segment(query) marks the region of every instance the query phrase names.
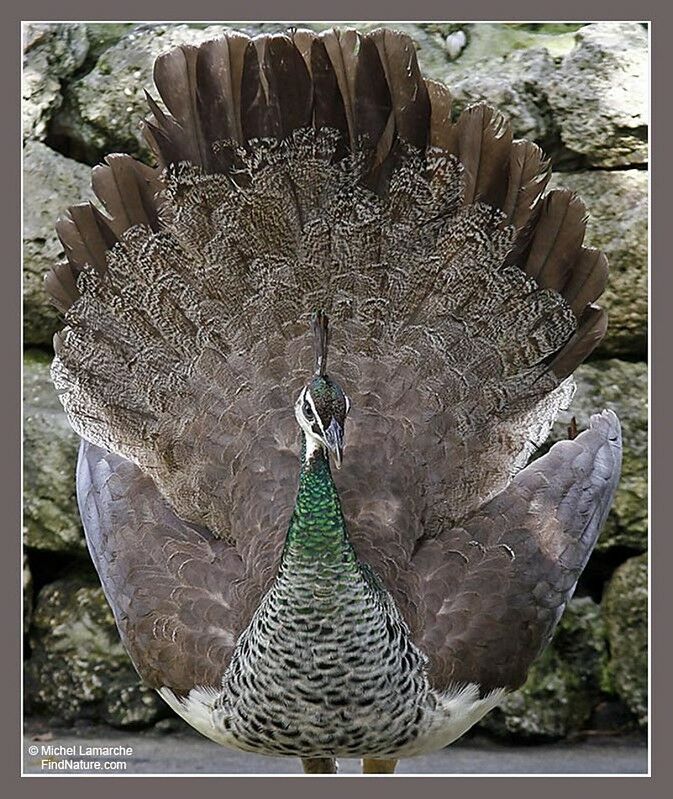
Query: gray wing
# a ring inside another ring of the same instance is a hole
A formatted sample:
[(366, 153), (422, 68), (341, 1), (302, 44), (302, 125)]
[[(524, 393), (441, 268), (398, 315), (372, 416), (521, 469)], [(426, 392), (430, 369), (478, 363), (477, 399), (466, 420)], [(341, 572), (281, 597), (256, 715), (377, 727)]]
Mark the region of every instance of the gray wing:
[(246, 575), (241, 559), (236, 550), (208, 532), (185, 523), (175, 515), (152, 482), (133, 463), (86, 442), (82, 442), (77, 471), (77, 495), (88, 546), (124, 644), (138, 672), (149, 685), (155, 688), (166, 686), (183, 695), (196, 685), (214, 686), (219, 684), (240, 631), (247, 625), (251, 611), (248, 594), (252, 591), (254, 604), (258, 597), (257, 576)]
[(548, 643), (593, 549), (612, 502), (619, 479), (621, 460), (621, 436), (619, 420), (611, 410), (592, 416), (590, 428), (574, 439), (557, 443), (547, 454), (529, 465), (516, 476), (508, 487), (462, 524), (421, 545), (413, 560), (423, 588), (425, 623), (417, 642), (431, 660), (431, 677), (441, 689), (453, 683), (478, 683), (483, 692), (499, 687), (517, 688), (524, 682), (531, 663)]

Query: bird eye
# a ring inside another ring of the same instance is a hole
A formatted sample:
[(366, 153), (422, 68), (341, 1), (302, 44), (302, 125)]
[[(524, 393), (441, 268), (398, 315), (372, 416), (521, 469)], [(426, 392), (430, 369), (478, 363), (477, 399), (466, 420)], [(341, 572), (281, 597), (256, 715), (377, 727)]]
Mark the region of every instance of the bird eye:
[(305, 399), (302, 410), (304, 415), (307, 420), (313, 420), (314, 416), (312, 409), (309, 403)]

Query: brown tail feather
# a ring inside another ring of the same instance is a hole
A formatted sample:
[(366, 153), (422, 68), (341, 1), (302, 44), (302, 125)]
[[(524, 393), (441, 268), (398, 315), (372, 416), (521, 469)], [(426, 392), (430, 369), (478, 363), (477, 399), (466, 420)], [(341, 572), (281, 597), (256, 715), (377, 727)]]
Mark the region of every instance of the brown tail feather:
[(157, 175), (157, 170), (146, 166), (127, 155), (110, 155), (105, 160), (105, 164), (94, 167), (92, 171), (92, 186), (95, 194), (105, 206), (109, 219), (108, 224), (118, 238), (127, 230), (137, 224), (143, 224), (155, 231), (159, 230), (157, 193), (161, 190), (162, 184)]
[(280, 137), (284, 138), (297, 129), (310, 126), (312, 122), (313, 93), (310, 74), (303, 58), (288, 36), (274, 36), (264, 40), (264, 70), (279, 120)]
[(352, 148), (356, 141), (356, 127), (354, 106), (355, 102), (354, 70), (354, 51), (357, 45), (358, 35), (355, 31), (346, 31), (342, 33), (337, 31), (328, 31), (321, 37), (335, 76), (337, 84), (342, 100), (350, 143)]
[(545, 198), (532, 238), (525, 265), (526, 274), (536, 279), (542, 286), (557, 289), (565, 284), (569, 271), (579, 256), (586, 225), (586, 207), (575, 194), (567, 190), (552, 190)]
[(200, 46), (197, 62), (197, 84), (199, 88), (197, 99), (201, 128), (206, 141), (211, 143), (221, 139), (228, 139), (242, 144), (244, 140), (239, 110), (244, 59), (249, 40), (245, 35), (232, 33), (227, 38), (207, 42)]
[(63, 246), (67, 257), (76, 270), (81, 270), (85, 264), (89, 264), (102, 274), (106, 268), (106, 253), (116, 242), (116, 237), (101, 212), (89, 203), (72, 206), (68, 209), (67, 214), (59, 219), (56, 224), (56, 230)]
[(604, 337), (607, 330), (608, 317), (605, 310), (593, 304), (587, 306), (580, 317), (577, 329), (566, 345), (559, 351), (551, 362), (550, 367), (559, 380), (563, 380), (571, 374), (588, 356), (598, 345)]
[(465, 179), (464, 201), (465, 205), (480, 201), (485, 202), (498, 208), (502, 207), (507, 191), (507, 179), (508, 165), (512, 143), (512, 135), (511, 128), (500, 113), (485, 105), (479, 104), (466, 109), (460, 117), (456, 125), (454, 154), (459, 158), (465, 170)]
[[(327, 41), (312, 34), (309, 40), (308, 34), (302, 39), (303, 47), (307, 47), (310, 40), (310, 51), (308, 51), (309, 67), (313, 85), (313, 119), (314, 125), (317, 129), (325, 127), (335, 129), (347, 136), (349, 132), (348, 114), (335, 67), (329, 55), (327, 47)], [(305, 59), (307, 51), (303, 50)]]
[(443, 84), (432, 80), (426, 79), (425, 83), (430, 103), (430, 126), (429, 145), (445, 152), (451, 152), (452, 129), (451, 118), (452, 96), (448, 88)]
[(413, 42), (406, 36), (390, 30), (382, 29), (373, 32), (371, 36), (376, 46), (390, 92), (392, 101), (392, 108), (397, 136), (421, 151), (428, 142), (428, 132), (430, 121), (430, 98), (416, 59)]
[(181, 154), (187, 150), (183, 141), (183, 133), (178, 123), (172, 116), (165, 114), (149, 93), (145, 92), (146, 100), (154, 121), (146, 120), (143, 126), (143, 133), (148, 144), (156, 157), (160, 167), (165, 167), (168, 163), (178, 162), (185, 157)]
[(77, 287), (77, 276), (88, 263), (101, 274), (107, 270), (107, 253), (128, 229), (136, 225), (145, 225), (155, 232), (159, 230), (159, 204), (158, 193), (163, 187), (156, 170), (146, 166), (125, 155), (110, 155), (105, 160), (105, 164), (96, 166), (92, 171), (92, 188), (107, 212), (106, 216), (90, 203), (71, 206), (66, 214), (57, 221), (56, 229), (66, 254), (67, 262), (55, 265), (45, 276), (45, 289), (58, 309), (65, 313), (79, 298), (80, 293)]
[(45, 290), (49, 295), (53, 305), (60, 311), (64, 313), (80, 298), (80, 294), (77, 288), (77, 275), (78, 273), (70, 263), (66, 261), (55, 265), (44, 275), (44, 284)]
[(545, 189), (551, 174), (550, 163), (540, 148), (532, 142), (522, 141), (515, 141), (512, 145), (509, 161), (509, 173), (507, 181), (507, 194), (502, 205), (502, 209), (506, 215), (508, 223), (513, 225), (520, 231), (527, 227), (536, 206)]
[(312, 115), (312, 88), (308, 70), (302, 56), (287, 35), (255, 38), (246, 49), (242, 79), (241, 98), (241, 117), (244, 140), (268, 137), (282, 139), (296, 129), (310, 124)]
[(574, 313), (579, 317), (587, 306), (600, 297), (604, 290), (608, 279), (608, 262), (606, 254), (594, 248), (582, 248), (579, 256), (575, 263), (566, 283), (562, 289), (562, 294), (571, 307)]
[(175, 134), (180, 136), (184, 160), (209, 169), (212, 152), (204, 138), (197, 101), (197, 87), (196, 64), (198, 53), (198, 47), (184, 45), (161, 56), (156, 60), (154, 68), (154, 81), (163, 101), (178, 125)]

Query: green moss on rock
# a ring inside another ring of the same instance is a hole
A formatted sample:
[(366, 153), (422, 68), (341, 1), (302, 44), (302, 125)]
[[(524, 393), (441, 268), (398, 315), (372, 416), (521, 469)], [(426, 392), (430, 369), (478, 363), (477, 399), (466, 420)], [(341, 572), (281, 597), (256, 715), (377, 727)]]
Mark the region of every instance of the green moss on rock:
[(528, 740), (557, 739), (582, 730), (599, 700), (601, 676), (607, 656), (601, 609), (589, 598), (579, 598), (571, 601), (562, 619), (552, 642), (532, 668), (524, 686), (510, 696), (482, 722), (482, 727), (499, 737), (506, 738), (515, 737)]
[[(96, 63), (87, 73), (70, 84), (62, 107), (54, 119), (51, 134), (69, 143), (70, 150), (79, 160), (94, 164), (109, 152), (125, 152), (153, 164), (154, 158), (142, 135), (141, 123), (148, 114), (144, 90), (156, 95), (152, 77), (153, 62), (158, 55), (182, 43), (195, 43), (216, 37), (226, 31), (227, 26), (212, 25), (202, 30), (193, 29), (186, 25), (162, 25), (136, 26), (117, 37), (118, 30), (106, 42)], [(97, 29), (96, 33), (99, 37), (103, 34)]]
[(30, 351), (24, 355), (24, 516), (24, 544), (38, 550), (79, 554), (85, 551), (75, 493), (75, 471), (79, 439), (68, 423), (49, 377), (49, 357), (40, 352)]
[(518, 51), (543, 48), (553, 57), (560, 56), (571, 51), (575, 42), (573, 30), (532, 30), (526, 26), (496, 23), (473, 23), (464, 27), (469, 35), (469, 44), (452, 67), (446, 72), (452, 81), (454, 75), (464, 75), (465, 68), (475, 68), (476, 73), (491, 74), (500, 60)]
[(106, 50), (118, 43), (122, 37), (130, 33), (137, 26), (133, 23), (86, 23), (87, 38), (89, 42), (89, 50), (86, 63), (94, 64)]
[(84, 64), (89, 48), (85, 26), (78, 23), (27, 23), (23, 29), (22, 116), (24, 142), (30, 139), (45, 140), (53, 115), (62, 103), (62, 85)]
[(40, 142), (29, 142), (23, 150), (23, 178), (24, 182), (23, 217), (23, 278), (24, 342), (28, 345), (44, 345), (51, 346), (54, 333), (62, 326), (62, 316), (51, 303), (44, 289), (44, 273), (65, 256), (54, 227), (57, 218), (63, 214), (69, 205), (92, 199), (90, 187), (90, 169), (59, 154)]
[(150, 725), (165, 712), (164, 705), (155, 693), (141, 684), (120, 642), (112, 615), (101, 588), (72, 578), (59, 580), (44, 587), (38, 595), (30, 637), (32, 655), (26, 666), (26, 673), (30, 702), (33, 711), (65, 721), (84, 719), (107, 722), (118, 727), (138, 727)]
[(23, 598), (23, 632), (25, 636), (28, 632), (32, 616), (33, 604), (33, 581), (29, 562), (27, 557), (24, 553), (23, 560), (22, 580)]
[(576, 45), (563, 59), (547, 93), (563, 142), (568, 149), (582, 156), (593, 167), (619, 167), (648, 163), (648, 33), (639, 22), (610, 22), (588, 24), (574, 34)]
[(511, 23), (507, 26), (516, 29), (520, 29), (542, 34), (563, 34), (572, 33), (584, 26), (584, 23)]
[(643, 727), (647, 725), (648, 717), (648, 557), (644, 554), (627, 561), (616, 570), (605, 591), (602, 603), (610, 652), (605, 674), (605, 682), (625, 703)]

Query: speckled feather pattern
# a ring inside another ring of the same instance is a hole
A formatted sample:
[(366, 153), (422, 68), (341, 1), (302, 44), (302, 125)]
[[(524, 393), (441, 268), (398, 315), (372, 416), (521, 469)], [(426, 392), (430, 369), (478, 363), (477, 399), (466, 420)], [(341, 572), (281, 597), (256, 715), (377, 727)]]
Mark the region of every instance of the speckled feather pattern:
[[(432, 456), (437, 465), (450, 455), (457, 468), (442, 474), (440, 484), (426, 466), (427, 503), (432, 530), (459, 518), (507, 483), (513, 459), (522, 462), (545, 436), (556, 410), (570, 398), (567, 386), (552, 394), (558, 382), (542, 361), (575, 330), (575, 317), (559, 295), (542, 289), (516, 267), (499, 269), (512, 244), (512, 230), (502, 226), (502, 214), (479, 204), (459, 209), (443, 195), (433, 201), (432, 181), (454, 184), (447, 197), (461, 196), (461, 171), (451, 159), (435, 159), (433, 176), (418, 175), (416, 155), (402, 161), (386, 201), (359, 186), (357, 158), (330, 165), (337, 141), (331, 132), (300, 132), (289, 142), (269, 147), (269, 154), (248, 161), (246, 190), (236, 191), (223, 175), (202, 176), (199, 169), (182, 167), (167, 181), (164, 231), (156, 234), (133, 228), (112, 251), (105, 279), (90, 269), (79, 278), (83, 297), (70, 311), (53, 373), (65, 407), (78, 432), (99, 445), (119, 451), (150, 474), (181, 515), (231, 541), (246, 537), (259, 526), (245, 515), (223, 464), (236, 461), (239, 475), (247, 472), (248, 458), (267, 457), (255, 444), (269, 437), (275, 450), (289, 453), (295, 425), (290, 409), (311, 361), (305, 332), (311, 308), (325, 308), (333, 323), (332, 358), (336, 375), (352, 394), (356, 412), (386, 415), (373, 424), (406, 426), (411, 433), (403, 448), (429, 455), (424, 434), (439, 443)], [(323, 190), (306, 210), (287, 202), (289, 181), (319, 183), (323, 171)], [(273, 475), (287, 474), (284, 502), (290, 507), (293, 497), (292, 470), (279, 464)], [(488, 459), (477, 457), (496, 435), (503, 446)], [(400, 214), (401, 195), (415, 213)], [(254, 506), (269, 506), (268, 498), (259, 494)], [(383, 438), (369, 422), (368, 436)], [(242, 481), (246, 493), (258, 487)], [(252, 380), (248, 364), (257, 364)]]
[(428, 658), (417, 648), (392, 596), (369, 567), (361, 563), (349, 539), (326, 457), (320, 454), (302, 466), (299, 490), (277, 576), (236, 645), (220, 686), (202, 694), (203, 705), (198, 706), (199, 689), (181, 703), (166, 686), (160, 692), (189, 722), (198, 714), (205, 733), (236, 748), (271, 755), (296, 755), (302, 757), (382, 757), (421, 752), (449, 742), (492, 708), (503, 697), (502, 689), (481, 697), (477, 685), (437, 693), (428, 680)]
[(407, 745), (421, 732), (428, 691), (425, 669), (426, 658), (410, 641), (409, 633), (390, 595), (360, 563), (346, 535), (339, 500), (324, 456), (303, 468), (300, 488), (277, 578), (238, 643), (224, 681), (223, 692), (214, 709), (215, 718), (245, 748), (272, 753), (311, 756), (395, 752)]

